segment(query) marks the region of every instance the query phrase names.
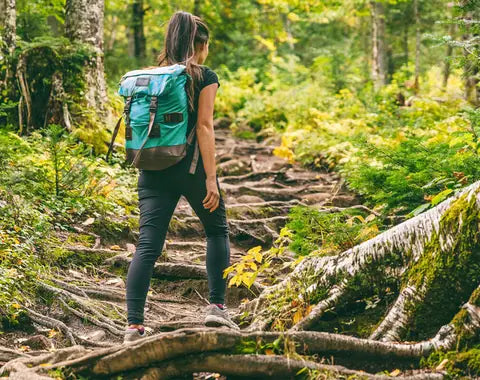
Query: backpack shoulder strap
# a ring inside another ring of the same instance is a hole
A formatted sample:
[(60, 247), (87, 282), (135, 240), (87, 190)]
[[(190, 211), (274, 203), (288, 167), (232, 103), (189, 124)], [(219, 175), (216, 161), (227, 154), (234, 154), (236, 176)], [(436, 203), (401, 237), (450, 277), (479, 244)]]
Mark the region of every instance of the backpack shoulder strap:
[(132, 96), (128, 96), (126, 99), (124, 109), (123, 115), (120, 117), (115, 126), (112, 134), (112, 138), (106, 155), (106, 161), (108, 161), (110, 156), (113, 151), (113, 146), (119, 130), (123, 116), (125, 116), (125, 123), (128, 128), (130, 121), (130, 111), (132, 99)]
[(157, 110), (158, 106), (158, 96), (152, 96), (151, 99), (149, 111), (150, 112), (150, 116), (147, 134), (143, 142), (135, 156), (132, 162), (133, 166), (137, 166), (139, 160), (141, 155), (141, 153), (149, 137), (153, 127)]
[(118, 133), (121, 123), (123, 116), (121, 116), (117, 122), (114, 128), (112, 136), (108, 149), (106, 156), (106, 161), (109, 161), (109, 158), (113, 150), (114, 143)]

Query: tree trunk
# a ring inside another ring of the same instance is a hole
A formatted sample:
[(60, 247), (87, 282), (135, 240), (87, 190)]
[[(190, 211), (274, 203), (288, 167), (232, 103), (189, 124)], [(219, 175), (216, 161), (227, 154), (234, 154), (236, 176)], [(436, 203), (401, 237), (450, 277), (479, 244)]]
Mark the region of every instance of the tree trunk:
[[(453, 46), (449, 43), (447, 46), (446, 57), (443, 72), (443, 79), (442, 84), (443, 88), (447, 88), (448, 81), (451, 71), (451, 64), (450, 59), (453, 53)], [(448, 30), (448, 34), (452, 40), (454, 39), (456, 30), (456, 24), (454, 23), (452, 17), (451, 19), (451, 23), (449, 26)], [(451, 8), (451, 5), (449, 5), (449, 8)]]
[[(466, 31), (462, 37), (463, 40), (466, 45), (471, 45), (467, 48), (464, 48), (464, 55), (466, 61), (464, 65), (465, 81), (465, 91), (464, 95), (466, 100), (470, 101), (473, 105), (478, 106), (480, 105), (480, 90), (478, 86), (479, 82), (478, 74), (480, 70), (478, 62), (478, 57), (472, 53), (472, 45), (478, 45), (478, 42), (471, 43), (477, 35), (473, 35), (470, 31), (471, 27), (470, 24), (466, 24)], [(469, 21), (475, 20), (477, 18), (478, 12), (468, 11), (463, 15), (463, 19)], [(461, 3), (465, 6), (468, 1), (464, 1)]]
[(372, 16), (372, 77), (375, 89), (377, 90), (387, 83), (387, 63), (385, 33), (385, 6), (383, 3), (371, 0), (370, 5)]
[(140, 61), (144, 60), (146, 56), (146, 42), (144, 32), (144, 16), (145, 12), (144, 7), (143, 0), (135, 0), (132, 5), (132, 28), (134, 57)]
[(0, 16), (3, 26), (3, 30), (2, 37), (5, 42), (6, 46), (6, 50), (8, 54), (11, 54), (15, 48), (16, 44), (16, 0), (0, 0)]
[(288, 42), (289, 47), (291, 51), (293, 51), (295, 47), (294, 42), (293, 43), (294, 39), (293, 34), (291, 28), (291, 22), (287, 14), (283, 14), (281, 15), (284, 26), (284, 28), (287, 34)]
[(85, 69), (85, 84), (86, 88), (85, 99), (88, 106), (101, 111), (101, 113), (105, 113), (107, 98), (106, 83), (104, 73), (103, 38), (104, 8), (104, 0), (66, 0), (65, 31), (67, 37), (73, 42), (78, 42), (88, 44), (92, 49), (92, 55), (88, 64)]
[(16, 46), (16, 0), (0, 0), (0, 22), (2, 35), (1, 36), (6, 45), (0, 51), (0, 55), (7, 57), (6, 64), (5, 77), (0, 79), (0, 91), (4, 89), (8, 90), (8, 96), (13, 96), (15, 86), (14, 83), (14, 73), (11, 66), (11, 60), (10, 58)]
[(415, 76), (414, 89), (416, 93), (419, 91), (419, 87), (420, 65), (420, 46), (421, 42), (420, 29), (419, 3), (418, 5), (419, 0), (414, 0), (414, 8), (415, 30)]
[(408, 64), (409, 58), (409, 22), (405, 22), (404, 25), (403, 41), (404, 59), (404, 63), (407, 64)]
[(194, 0), (193, 14), (197, 16), (201, 17), (200, 11), (201, 1), (202, 0)]

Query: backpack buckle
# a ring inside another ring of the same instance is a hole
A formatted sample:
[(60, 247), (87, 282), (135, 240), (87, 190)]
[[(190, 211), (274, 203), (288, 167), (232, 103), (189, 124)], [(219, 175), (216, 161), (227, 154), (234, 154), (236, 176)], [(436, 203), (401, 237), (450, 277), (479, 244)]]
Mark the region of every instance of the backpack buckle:
[(152, 96), (150, 103), (150, 105), (149, 109), (150, 113), (156, 113), (158, 106), (158, 97), (156, 96)]

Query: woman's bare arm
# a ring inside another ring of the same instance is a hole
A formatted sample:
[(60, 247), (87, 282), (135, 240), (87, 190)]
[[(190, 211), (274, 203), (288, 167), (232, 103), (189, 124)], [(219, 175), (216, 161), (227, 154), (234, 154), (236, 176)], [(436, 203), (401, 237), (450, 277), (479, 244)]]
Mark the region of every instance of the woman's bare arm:
[(214, 102), (218, 85), (214, 83), (203, 88), (200, 93), (199, 97), (198, 112), (196, 128), (196, 133), (204, 167), (206, 175), (206, 182), (207, 194), (203, 201), (204, 207), (212, 212), (218, 207), (220, 197), (217, 185), (216, 173), (215, 150), (215, 138), (213, 122)]

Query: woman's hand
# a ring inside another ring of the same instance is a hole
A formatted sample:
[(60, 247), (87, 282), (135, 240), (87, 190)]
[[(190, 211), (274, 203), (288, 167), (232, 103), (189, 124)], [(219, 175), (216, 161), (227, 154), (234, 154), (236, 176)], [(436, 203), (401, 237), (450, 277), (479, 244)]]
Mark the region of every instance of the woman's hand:
[(212, 212), (216, 210), (218, 208), (220, 196), (217, 184), (216, 177), (216, 176), (212, 177), (207, 177), (206, 182), (206, 186), (207, 194), (203, 201), (203, 205), (205, 209), (209, 209), (211, 213)]

